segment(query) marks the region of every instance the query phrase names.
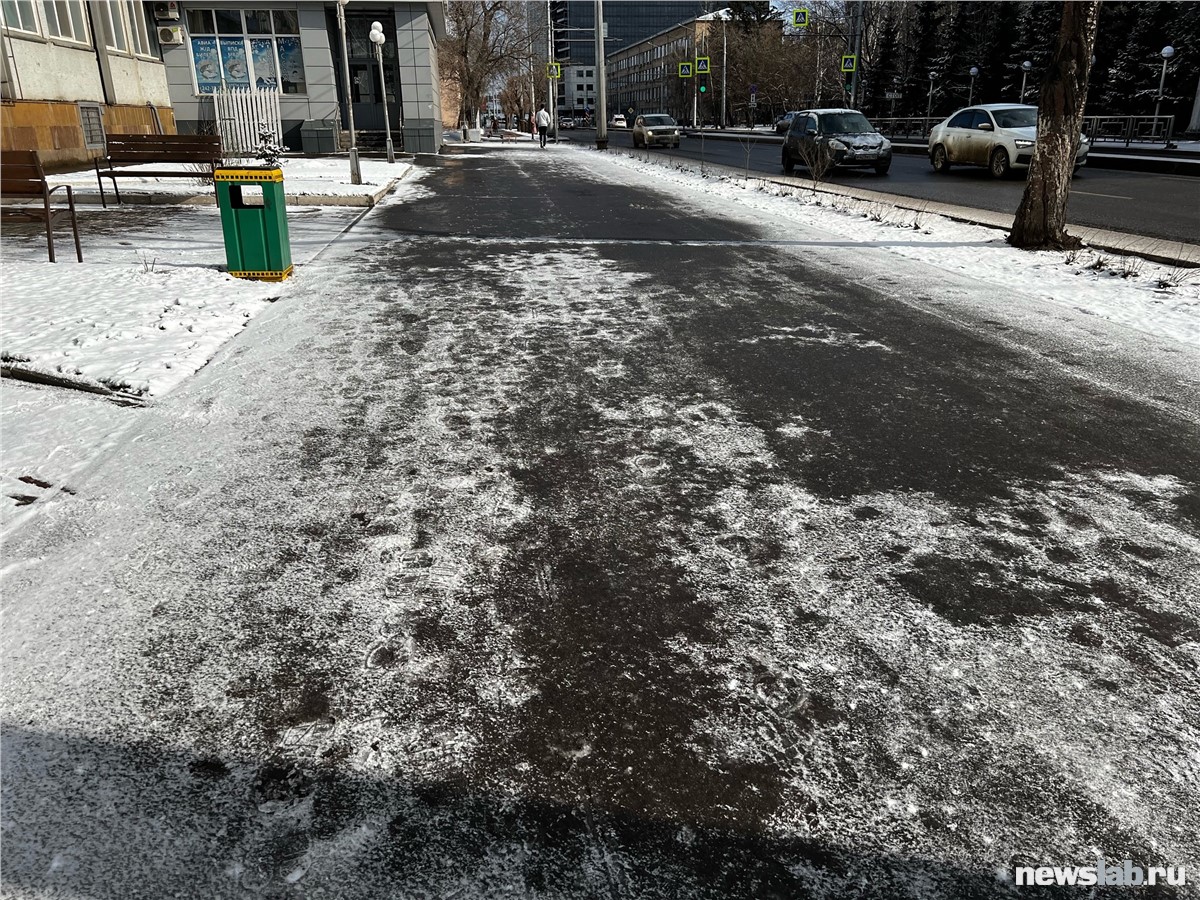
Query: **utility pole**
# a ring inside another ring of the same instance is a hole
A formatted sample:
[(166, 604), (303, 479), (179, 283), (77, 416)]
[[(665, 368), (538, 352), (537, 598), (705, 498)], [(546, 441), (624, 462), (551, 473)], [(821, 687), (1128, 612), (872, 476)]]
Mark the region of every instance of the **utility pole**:
[[(557, 112), (557, 86), (554, 78), (549, 74), (553, 71), (550, 65), (547, 65), (547, 74), (548, 92), (547, 111), (552, 116), (553, 140), (557, 145), (559, 138), (559, 118)], [(550, 0), (547, 0), (547, 16), (548, 34), (547, 55), (548, 63), (555, 61), (554, 51), (552, 10)]]
[(603, 0), (595, 0), (595, 38), (597, 70), (597, 89), (596, 112), (597, 123), (596, 144), (598, 150), (606, 150), (608, 142), (607, 125), (606, 68), (605, 64), (604, 45)]
[[(693, 87), (692, 128), (698, 128), (698, 88), (699, 78), (693, 69), (692, 79)], [(694, 23), (693, 46), (691, 56), (693, 68), (695, 63), (694, 61), (699, 52), (699, 40), (698, 35), (699, 23), (698, 18)]]
[(856, 22), (854, 34), (854, 47), (855, 65), (852, 73), (850, 107), (857, 109), (859, 104), (858, 100), (859, 74), (861, 66), (861, 53), (865, 20), (864, 0), (858, 0), (856, 7)]
[(722, 35), (723, 39), (722, 58), (721, 106), (720, 124), (719, 128), (724, 129), (727, 123), (726, 118), (726, 87), (727, 83), (726, 76), (727, 54), (727, 16), (722, 11)]

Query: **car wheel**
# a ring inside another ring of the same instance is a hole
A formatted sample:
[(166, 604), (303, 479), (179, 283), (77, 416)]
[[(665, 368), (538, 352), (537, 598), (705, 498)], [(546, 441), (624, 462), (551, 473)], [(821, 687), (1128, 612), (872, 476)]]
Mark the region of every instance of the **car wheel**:
[(880, 164), (875, 166), (875, 172), (877, 176), (886, 176), (890, 169), (890, 161), (887, 163)]
[(794, 172), (795, 164), (785, 146), (782, 153), (782, 166), (785, 173), (790, 174)]
[(944, 146), (939, 144), (935, 147), (931, 156), (931, 163), (935, 173), (944, 174), (948, 172), (950, 168), (950, 162)]
[(992, 176), (997, 179), (1002, 179), (1008, 176), (1011, 169), (1008, 155), (1006, 150), (1002, 148), (996, 148), (990, 157), (989, 170)]

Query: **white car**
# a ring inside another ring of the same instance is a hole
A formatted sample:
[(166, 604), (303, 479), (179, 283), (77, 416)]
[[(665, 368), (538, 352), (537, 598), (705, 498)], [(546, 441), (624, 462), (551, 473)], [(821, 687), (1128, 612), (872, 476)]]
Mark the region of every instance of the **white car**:
[(651, 147), (659, 145), (675, 148), (680, 147), (680, 128), (671, 116), (664, 114), (639, 115), (635, 120), (632, 130), (633, 147)]
[(627, 124), (625, 116), (622, 114), (616, 114), (609, 120), (608, 127), (626, 128)]
[[(1037, 106), (1015, 104), (982, 104), (959, 110), (931, 130), (928, 148), (929, 158), (936, 173), (946, 173), (952, 165), (974, 165), (986, 167), (995, 178), (1004, 178), (1013, 169), (1027, 169), (1031, 162), (1036, 141)], [(1090, 147), (1087, 137), (1081, 134), (1074, 167), (1076, 171), (1085, 164)]]

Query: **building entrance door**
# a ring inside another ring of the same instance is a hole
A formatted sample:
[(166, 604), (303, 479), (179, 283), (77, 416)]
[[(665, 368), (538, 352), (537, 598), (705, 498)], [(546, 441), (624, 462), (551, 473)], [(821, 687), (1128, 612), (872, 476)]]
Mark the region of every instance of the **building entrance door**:
[[(397, 96), (398, 72), (396, 48), (396, 32), (393, 14), (380, 11), (369, 12), (345, 10), (351, 88), (351, 98), (356, 129), (368, 131), (384, 131), (383, 97), (386, 93), (392, 127), (398, 139), (398, 111)], [(380, 21), (388, 41), (384, 44), (383, 65), (385, 84), (380, 83), (379, 65), (374, 54), (374, 44), (368, 39), (373, 21)]]

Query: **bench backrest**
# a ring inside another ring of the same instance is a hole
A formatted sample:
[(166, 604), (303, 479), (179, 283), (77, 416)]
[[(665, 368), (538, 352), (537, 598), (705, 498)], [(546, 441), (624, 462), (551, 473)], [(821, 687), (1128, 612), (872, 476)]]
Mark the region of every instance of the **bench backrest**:
[(109, 162), (134, 163), (168, 162), (191, 163), (210, 163), (221, 158), (221, 141), (218, 135), (175, 135), (111, 134), (106, 137), (106, 158)]
[(45, 188), (45, 176), (37, 152), (24, 150), (13, 150), (0, 153), (0, 195), (43, 195)]

